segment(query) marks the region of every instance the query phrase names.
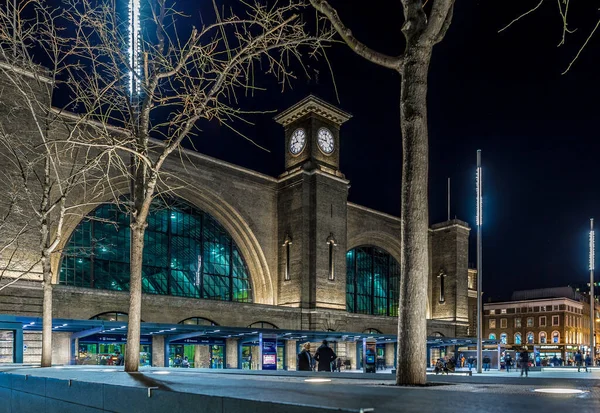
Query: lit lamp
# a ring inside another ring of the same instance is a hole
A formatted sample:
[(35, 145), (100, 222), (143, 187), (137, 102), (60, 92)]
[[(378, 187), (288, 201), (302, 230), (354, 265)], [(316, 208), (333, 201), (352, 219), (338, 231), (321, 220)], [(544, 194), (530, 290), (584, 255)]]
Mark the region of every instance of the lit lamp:
[(594, 320), (596, 319), (595, 310), (594, 283), (595, 252), (595, 242), (594, 223), (594, 219), (590, 218), (589, 247), (589, 259), (590, 281), (590, 333), (590, 356), (592, 360), (592, 365), (595, 365), (595, 324)]
[(482, 237), (482, 179), (481, 156), (481, 150), (477, 150), (476, 190), (477, 195), (476, 206), (477, 243), (477, 372), (482, 374), (482, 287)]

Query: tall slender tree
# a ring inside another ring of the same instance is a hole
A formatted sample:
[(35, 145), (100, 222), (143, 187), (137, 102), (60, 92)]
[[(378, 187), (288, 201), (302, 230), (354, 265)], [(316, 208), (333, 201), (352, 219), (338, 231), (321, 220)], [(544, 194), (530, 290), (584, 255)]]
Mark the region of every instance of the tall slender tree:
[[(99, 149), (118, 148), (124, 153), (131, 155), (131, 163), (126, 156), (111, 163), (111, 176), (127, 176), (131, 183), (130, 201), (126, 204), (131, 218), (130, 299), (125, 370), (132, 373), (138, 370), (142, 291), (142, 274), (144, 237), (153, 200), (157, 195), (173, 191), (176, 177), (166, 175), (164, 165), (168, 158), (175, 154), (181, 154), (182, 144), (200, 133), (199, 122), (215, 120), (231, 128), (231, 121), (243, 118), (246, 112), (239, 107), (237, 94), (255, 93), (259, 88), (256, 73), (273, 74), (283, 87), (294, 75), (289, 68), (289, 60), (318, 55), (324, 41), (331, 39), (334, 32), (321, 26), (318, 32), (310, 34), (301, 16), (302, 10), (311, 5), (302, 0), (266, 5), (262, 2), (239, 2), (234, 9), (220, 9), (214, 0), (210, 16), (202, 16), (209, 23), (197, 28), (186, 22), (184, 14), (175, 9), (165, 0), (135, 1), (131, 13), (135, 17), (140, 4), (140, 28), (126, 19), (120, 19), (112, 3), (86, 0), (69, 0), (63, 14), (75, 35), (69, 41), (80, 65), (71, 69), (68, 86), (79, 113), (96, 124), (119, 127), (120, 133), (112, 133), (110, 127), (93, 142), (81, 141), (80, 145)], [(123, 45), (133, 44), (129, 49)]]
[(402, 162), (401, 219), (401, 276), (399, 301), (397, 371), (396, 381), (398, 385), (418, 385), (426, 383), (426, 320), (423, 316), (426, 312), (429, 263), (428, 238), (428, 140), (427, 107), (428, 72), (434, 46), (443, 39), (452, 21), (454, 0), (401, 0), (404, 17), (402, 28), (403, 38), (397, 41), (405, 44), (404, 51), (400, 56), (392, 56), (381, 53), (359, 41), (342, 21), (337, 12), (327, 0), (310, 0), (313, 6), (328, 19), (347, 45), (360, 56), (378, 65), (395, 71), (401, 76), (400, 113), (403, 155)]

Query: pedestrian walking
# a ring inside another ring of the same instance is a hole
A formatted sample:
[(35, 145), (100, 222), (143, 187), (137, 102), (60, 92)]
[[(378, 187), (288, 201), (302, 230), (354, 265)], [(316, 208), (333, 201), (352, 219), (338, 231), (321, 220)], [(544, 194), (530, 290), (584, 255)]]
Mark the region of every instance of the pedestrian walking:
[(331, 362), (335, 360), (337, 357), (333, 350), (329, 347), (327, 340), (323, 340), (322, 344), (317, 350), (314, 357), (315, 360), (318, 361), (318, 371), (326, 371), (331, 372)]
[(484, 355), (482, 362), (483, 362), (483, 366), (484, 371), (489, 371), (490, 366), (491, 362), (490, 357), (486, 355), (485, 357)]
[(586, 372), (588, 372), (588, 365), (590, 368), (589, 372), (590, 370), (591, 372), (592, 360), (590, 354), (588, 353), (586, 356), (585, 360), (585, 364)]
[(521, 378), (523, 375), (524, 372), (527, 378), (528, 377), (529, 367), (529, 355), (528, 348), (524, 347), (523, 351), (520, 354), (521, 374)]
[(512, 366), (512, 359), (511, 355), (507, 352), (504, 358), (506, 371), (509, 373)]
[[(575, 356), (575, 364), (577, 365), (578, 369), (577, 371), (580, 372), (580, 370), (583, 364), (583, 356), (580, 350), (578, 350)], [(587, 371), (587, 368), (586, 369)]]
[(313, 358), (310, 352), (310, 343), (303, 343), (302, 351), (297, 355), (297, 370), (302, 371), (312, 371), (313, 362)]

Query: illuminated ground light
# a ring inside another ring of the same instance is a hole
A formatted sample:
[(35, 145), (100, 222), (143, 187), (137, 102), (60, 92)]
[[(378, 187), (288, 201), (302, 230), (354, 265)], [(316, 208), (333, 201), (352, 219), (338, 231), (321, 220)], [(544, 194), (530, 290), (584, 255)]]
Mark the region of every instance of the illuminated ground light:
[(579, 394), (586, 393), (586, 391), (578, 389), (568, 388), (538, 388), (540, 389), (535, 389), (532, 391), (540, 393), (557, 394)]
[(332, 381), (331, 379), (323, 378), (309, 378), (304, 380), (305, 382), (318, 383), (326, 382), (330, 382)]
[(168, 371), (156, 371), (152, 373), (154, 374), (163, 375), (167, 375), (171, 373)]

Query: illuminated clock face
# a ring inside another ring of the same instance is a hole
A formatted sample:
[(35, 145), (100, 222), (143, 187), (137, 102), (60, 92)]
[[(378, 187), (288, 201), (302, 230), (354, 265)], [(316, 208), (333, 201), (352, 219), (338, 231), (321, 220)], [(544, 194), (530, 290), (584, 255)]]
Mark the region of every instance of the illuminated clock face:
[(294, 131), (291, 137), (290, 141), (289, 150), (291, 154), (296, 155), (300, 154), (303, 150), (306, 144), (306, 133), (304, 129), (300, 128)]
[(326, 128), (320, 128), (318, 131), (318, 145), (321, 150), (327, 155), (331, 154), (334, 150), (334, 138), (330, 130)]

